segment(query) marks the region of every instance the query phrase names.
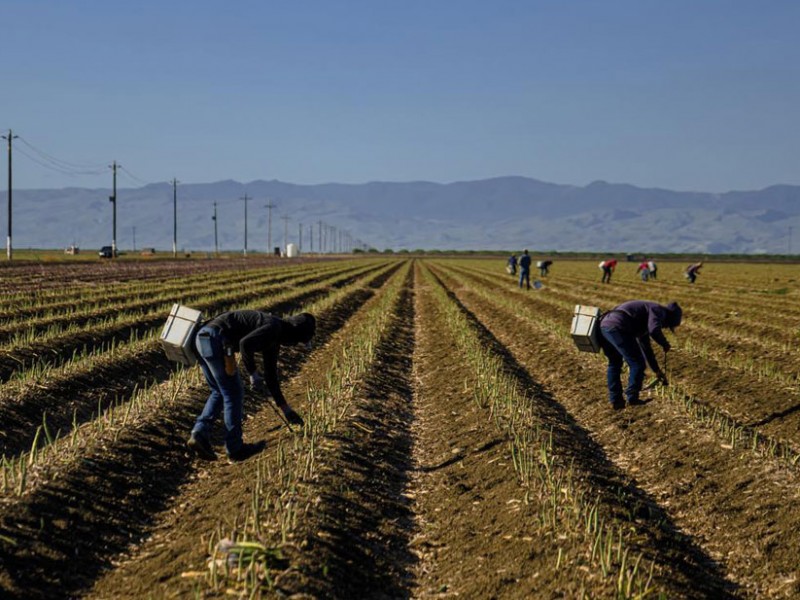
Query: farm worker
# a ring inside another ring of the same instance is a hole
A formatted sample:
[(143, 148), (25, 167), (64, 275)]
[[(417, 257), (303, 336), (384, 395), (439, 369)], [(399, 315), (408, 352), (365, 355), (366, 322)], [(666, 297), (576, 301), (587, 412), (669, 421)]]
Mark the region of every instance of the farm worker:
[[(267, 390), (290, 423), (302, 426), (303, 420), (288, 404), (281, 391), (278, 376), (277, 364), (280, 347), (303, 343), (309, 348), (317, 326), (313, 315), (305, 313), (282, 319), (262, 311), (250, 310), (239, 310), (223, 313), (205, 323), (198, 332), (195, 343), (200, 365), (211, 391), (203, 410), (195, 422), (188, 445), (201, 459), (213, 460), (217, 457), (210, 443), (210, 433), (214, 421), (222, 411), (226, 431), (225, 440), (226, 453), (232, 462), (242, 461), (263, 450), (266, 442), (242, 443), (243, 387), (234, 353), (239, 352), (253, 389), (263, 392), (265, 379)], [(262, 353), (264, 378), (258, 373), (255, 358), (256, 351)]]
[(529, 253), (526, 248), (519, 260), (520, 273), (519, 282), (519, 287), (522, 288), (523, 286), (523, 280), (526, 284), (527, 290), (531, 290), (530, 281), (530, 270), (531, 260)]
[(640, 263), (637, 269), (637, 273), (641, 273), (641, 277), (642, 281), (646, 282), (648, 280), (650, 273), (649, 265), (647, 261), (643, 261), (645, 262)]
[(688, 266), (685, 271), (685, 275), (689, 282), (691, 284), (695, 283), (696, 278), (699, 273), (700, 269), (703, 265), (702, 261)]
[(647, 261), (650, 279), (656, 279), (657, 277), (657, 264), (652, 260)]
[(512, 275), (516, 275), (517, 265), (517, 259), (516, 255), (512, 254), (509, 258), (507, 268), (508, 273)]
[(667, 379), (657, 362), (650, 341), (651, 336), (667, 352), (671, 347), (662, 330), (666, 327), (673, 331), (682, 322), (682, 309), (675, 301), (665, 306), (650, 301), (632, 300), (619, 305), (601, 316), (601, 346), (608, 360), (607, 375), (607, 383), (610, 403), (615, 410), (626, 407), (620, 378), (623, 360), (627, 363), (629, 370), (629, 378), (625, 394), (629, 406), (643, 404), (639, 397), (643, 382), (647, 363), (663, 384), (667, 385)]
[(553, 261), (548, 259), (548, 260), (539, 261), (537, 266), (539, 267), (540, 271), (540, 276), (544, 277), (548, 275), (549, 271), (549, 267), (551, 266)]
[(617, 259), (611, 259), (609, 260), (605, 260), (600, 262), (598, 266), (603, 271), (603, 275), (601, 281), (603, 283), (610, 283), (611, 276), (617, 264)]

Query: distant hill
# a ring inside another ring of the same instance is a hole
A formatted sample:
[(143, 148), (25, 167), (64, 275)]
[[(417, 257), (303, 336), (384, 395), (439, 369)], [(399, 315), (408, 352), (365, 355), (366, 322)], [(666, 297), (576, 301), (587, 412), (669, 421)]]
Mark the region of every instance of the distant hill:
[[(298, 223), (303, 225), (303, 247), (309, 249), (308, 228), (313, 224), (314, 250), (318, 249), (318, 222), (334, 226), (378, 249), (528, 249), (566, 251), (739, 253), (787, 253), (790, 231), (795, 233), (794, 253), (800, 248), (800, 186), (777, 185), (758, 191), (735, 191), (719, 194), (647, 189), (598, 181), (585, 186), (559, 185), (523, 177), (513, 176), (444, 184), (428, 182), (298, 185), (277, 181), (254, 181), (245, 184), (229, 180), (206, 184), (183, 184), (178, 187), (178, 246), (189, 251), (214, 249), (213, 202), (217, 202), (220, 247), (226, 251), (244, 248), (244, 193), (252, 198), (248, 204), (248, 250), (265, 251), (267, 246), (267, 201), (272, 200), (272, 246), (283, 245), (285, 221), (281, 217), (288, 216), (288, 242), (298, 243)], [(44, 190), (14, 189), (14, 246), (58, 248), (75, 243), (87, 249), (110, 244), (112, 213), (108, 189), (65, 188)], [(172, 187), (166, 183), (118, 190), (117, 237), (120, 249), (131, 249), (135, 230), (136, 246), (171, 250), (173, 225)], [(0, 192), (0, 234), (6, 234), (6, 191)]]

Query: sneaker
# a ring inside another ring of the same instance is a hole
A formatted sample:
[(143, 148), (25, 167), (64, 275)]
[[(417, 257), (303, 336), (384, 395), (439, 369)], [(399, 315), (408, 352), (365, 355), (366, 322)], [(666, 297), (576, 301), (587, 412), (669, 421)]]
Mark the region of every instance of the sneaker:
[(245, 443), (236, 451), (228, 454), (228, 459), (230, 463), (235, 463), (242, 462), (264, 450), (266, 443), (264, 440), (251, 444)]
[(187, 445), (191, 451), (193, 451), (195, 455), (202, 459), (211, 461), (216, 460), (217, 456), (210, 442), (206, 436), (202, 434), (193, 432), (187, 443)]

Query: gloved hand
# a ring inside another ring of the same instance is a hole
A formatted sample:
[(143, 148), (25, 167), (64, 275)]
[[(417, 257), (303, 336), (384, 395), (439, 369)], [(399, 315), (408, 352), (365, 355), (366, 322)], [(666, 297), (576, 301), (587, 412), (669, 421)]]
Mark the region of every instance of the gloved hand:
[(251, 387), (254, 391), (260, 392), (264, 391), (265, 387), (264, 381), (262, 377), (257, 371), (249, 376), (250, 383)]
[(659, 371), (656, 375), (661, 384), (665, 387), (669, 385), (668, 380), (664, 372), (663, 371)]
[(301, 416), (297, 413), (287, 404), (281, 406), (284, 415), (289, 423), (294, 425), (303, 426), (304, 422)]

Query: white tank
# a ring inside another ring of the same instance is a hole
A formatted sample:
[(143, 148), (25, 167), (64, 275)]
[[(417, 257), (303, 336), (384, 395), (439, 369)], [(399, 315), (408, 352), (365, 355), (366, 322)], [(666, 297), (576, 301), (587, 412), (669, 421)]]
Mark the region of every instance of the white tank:
[(286, 249), (286, 256), (290, 258), (295, 257), (299, 255), (298, 249), (296, 245), (292, 243), (288, 243)]

